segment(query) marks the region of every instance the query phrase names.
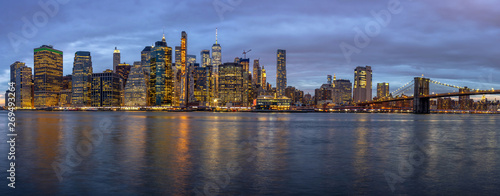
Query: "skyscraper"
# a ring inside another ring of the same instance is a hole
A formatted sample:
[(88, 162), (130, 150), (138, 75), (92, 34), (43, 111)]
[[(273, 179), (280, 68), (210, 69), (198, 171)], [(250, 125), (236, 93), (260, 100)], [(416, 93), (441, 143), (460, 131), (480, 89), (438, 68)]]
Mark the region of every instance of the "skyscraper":
[(10, 82), (16, 82), (16, 70), (23, 66), (25, 66), (25, 64), (26, 63), (17, 61), (15, 62), (14, 63), (10, 65)]
[(63, 72), (63, 52), (55, 49), (49, 45), (45, 45), (34, 49), (34, 97), (35, 107), (53, 107), (58, 106), (60, 89), (61, 91)]
[(187, 33), (184, 31), (182, 31), (181, 36), (181, 52), (180, 50), (181, 55), (180, 60), (181, 58), (181, 81), (181, 95), (180, 100), (182, 105), (187, 106), (188, 106), (189, 100), (189, 68), (185, 67), (189, 65), (187, 65)]
[(172, 48), (168, 47), (164, 35), (161, 41), (157, 41), (155, 45), (151, 54), (150, 71), (148, 93), (148, 101), (150, 105), (155, 106), (165, 106), (172, 105), (173, 101), (173, 84), (172, 61)]
[(181, 46), (175, 46), (175, 64), (176, 70), (181, 70)]
[(91, 106), (91, 82), (92, 84), (91, 77), (93, 72), (91, 56), (90, 52), (84, 51), (78, 51), (75, 53), (74, 62), (72, 76), (72, 98), (71, 105), (75, 107)]
[(129, 76), (131, 68), (130, 64), (125, 63), (121, 63), (116, 66), (115, 73), (116, 73), (122, 77), (124, 85), (125, 86)]
[(34, 103), (33, 102), (33, 96), (32, 92), (33, 89), (32, 70), (31, 68), (24, 65), (20, 67), (15, 71), (16, 79), (15, 83), (16, 83), (15, 99), (16, 103), (16, 107), (29, 109), (33, 108)]
[(127, 106), (146, 106), (147, 102), (146, 100), (147, 96), (147, 91), (146, 78), (147, 76), (143, 69), (141, 65), (143, 63), (139, 62), (134, 62), (134, 66), (131, 69), (130, 74), (129, 74), (127, 83), (125, 84), (124, 97), (124, 105)]
[(266, 71), (263, 65), (262, 68), (262, 79), (261, 86), (265, 89), (267, 89), (267, 76)]
[(354, 71), (354, 84), (353, 101), (356, 102), (360, 102), (371, 101), (372, 99), (372, 71), (370, 66), (362, 67), (358, 66)]
[[(69, 107), (71, 106), (72, 98), (72, 75), (65, 75), (67, 76), (63, 76), (62, 88), (60, 93), (59, 102), (59, 106), (62, 107)], [(91, 82), (93, 81), (89, 81), (91, 87)], [(90, 94), (91, 93), (90, 91), (92, 90), (89, 90)]]
[(260, 66), (259, 59), (255, 59), (253, 65), (253, 75), (252, 80), (253, 78), (253, 84), (256, 85), (261, 85), (262, 79), (262, 71)]
[(141, 64), (145, 74), (147, 74), (149, 77), (150, 71), (150, 62), (151, 56), (152, 46), (146, 46), (141, 52)]
[(113, 53), (113, 72), (117, 73), (116, 72), (116, 68), (120, 63), (121, 59), (120, 61), (120, 52), (117, 48), (116, 46), (115, 49)]
[(208, 106), (211, 100), (210, 99), (210, 84), (211, 80), (210, 76), (211, 72), (211, 66), (209, 65), (206, 67), (196, 67), (195, 66), (193, 75), (194, 91), (194, 96), (196, 100), (199, 104), (201, 106)]
[(218, 29), (216, 29), (216, 40), (212, 47), (212, 65), (214, 81), (214, 87), (212, 88), (213, 92), (213, 94), (217, 96), (218, 95), (219, 79), (219, 66), (222, 64), (221, 59), (221, 46), (218, 42)]
[(340, 105), (347, 105), (351, 103), (352, 99), (352, 84), (350, 80), (344, 79), (336, 79), (336, 77), (335, 76), (332, 83), (333, 89), (333, 102)]
[(92, 74), (92, 82), (91, 99), (93, 107), (102, 107), (121, 106), (121, 95), (123, 84), (122, 78), (111, 70), (107, 70), (102, 73), (96, 73)]
[(201, 61), (200, 63), (201, 67), (206, 67), (210, 65), (211, 65), (210, 52), (209, 50), (202, 50), (200, 53)]
[(284, 96), (285, 92), (284, 93), (286, 86), (287, 88), (286, 67), (286, 50), (278, 49), (277, 52), (277, 66), (276, 85), (276, 93), (278, 97), (283, 96)]
[(389, 97), (390, 92), (389, 91), (389, 83), (378, 83), (377, 86), (377, 98), (382, 98)]
[(247, 82), (245, 79), (245, 72), (243, 68), (243, 65), (234, 63), (225, 63), (219, 67), (219, 97), (223, 103), (221, 104), (231, 103), (234, 105), (238, 105), (242, 106), (246, 104), (247, 95), (245, 93), (246, 89), (245, 84)]

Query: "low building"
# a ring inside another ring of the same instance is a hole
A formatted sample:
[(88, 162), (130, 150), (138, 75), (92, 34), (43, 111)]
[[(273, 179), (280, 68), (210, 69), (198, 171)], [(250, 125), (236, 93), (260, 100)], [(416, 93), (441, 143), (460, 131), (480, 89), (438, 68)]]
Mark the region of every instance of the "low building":
[(256, 99), (255, 108), (258, 110), (289, 110), (290, 108), (291, 103), (291, 99), (287, 97), (283, 96), (281, 97), (275, 98), (272, 96), (262, 95), (264, 96), (260, 96)]

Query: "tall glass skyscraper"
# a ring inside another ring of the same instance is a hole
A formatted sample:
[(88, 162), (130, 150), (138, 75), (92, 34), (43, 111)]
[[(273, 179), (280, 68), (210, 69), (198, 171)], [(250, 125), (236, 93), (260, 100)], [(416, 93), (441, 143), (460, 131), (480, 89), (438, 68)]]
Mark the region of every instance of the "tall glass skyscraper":
[(151, 52), (153, 47), (151, 46), (146, 46), (141, 52), (141, 64), (145, 74), (149, 75), (150, 73), (150, 66)]
[(123, 83), (123, 79), (119, 75), (115, 73), (111, 70), (107, 70), (102, 73), (96, 73), (92, 74), (92, 91), (91, 98), (93, 107), (102, 107), (121, 106), (121, 96)]
[(10, 65), (10, 82), (16, 82), (16, 70), (20, 68), (21, 67), (25, 66), (25, 64), (26, 63), (17, 61), (15, 62), (14, 63)]
[(284, 96), (285, 94), (285, 88), (287, 87), (286, 60), (286, 50), (278, 49), (277, 52), (277, 66), (276, 85), (276, 91), (277, 97)]
[(389, 83), (377, 83), (377, 98), (382, 98), (389, 97), (390, 92), (389, 91)]
[(216, 29), (216, 40), (212, 47), (212, 65), (214, 81), (214, 85), (212, 89), (214, 95), (218, 95), (219, 79), (219, 67), (222, 63), (221, 56), (221, 46), (218, 42), (218, 29)]
[(58, 106), (60, 89), (61, 91), (63, 72), (63, 52), (55, 49), (49, 45), (45, 45), (34, 49), (34, 97), (35, 107), (53, 107)]
[(353, 101), (355, 102), (360, 102), (371, 101), (372, 99), (372, 71), (370, 66), (365, 66), (367, 67), (357, 67), (354, 71), (354, 80)]
[(151, 54), (150, 67), (150, 71), (148, 93), (148, 100), (149, 104), (153, 106), (167, 106), (172, 105), (173, 101), (173, 84), (172, 61), (172, 48), (168, 47), (164, 35), (161, 41), (157, 41), (155, 45)]
[(71, 105), (75, 107), (82, 107), (91, 106), (91, 77), (93, 72), (91, 56), (90, 52), (86, 51), (78, 51), (75, 53), (74, 62), (72, 76), (72, 98)]
[(128, 80), (125, 86), (124, 95), (125, 93), (124, 104), (126, 106), (146, 106), (147, 102), (146, 100), (147, 96), (147, 91), (146, 78), (147, 76), (143, 69), (141, 65), (143, 63), (139, 62), (134, 62), (134, 64), (132, 68), (128, 77)]
[(209, 50), (202, 50), (200, 53), (201, 61), (200, 63), (201, 67), (206, 67), (211, 65), (210, 52)]
[(258, 59), (255, 59), (253, 65), (253, 84), (256, 85), (261, 85), (262, 79), (262, 71), (260, 65), (260, 63)]

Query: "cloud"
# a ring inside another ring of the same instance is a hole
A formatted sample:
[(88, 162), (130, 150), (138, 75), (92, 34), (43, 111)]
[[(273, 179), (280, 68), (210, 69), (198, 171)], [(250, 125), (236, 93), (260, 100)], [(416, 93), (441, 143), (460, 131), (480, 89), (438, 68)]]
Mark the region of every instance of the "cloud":
[[(497, 19), (500, 15), (496, 9), (498, 2), (491, 0), (470, 1), (466, 0), (454, 1), (450, 0), (438, 1), (425, 0), (417, 1), (401, 0), (402, 13), (391, 15), (391, 21), (386, 27), (382, 27), (378, 36), (370, 38), (370, 44), (351, 56), (352, 62), (348, 63), (339, 46), (342, 42), (353, 44), (356, 33), (355, 28), (365, 29), (366, 24), (375, 20), (371, 13), (387, 9), (387, 1), (370, 1), (320, 0), (312, 2), (304, 1), (290, 1), (283, 3), (262, 0), (250, 1), (221, 1), (230, 7), (225, 13), (217, 12), (213, 5), (214, 1), (142, 1), (127, 0), (123, 1), (70, 1), (61, 7), (56, 16), (49, 18), (47, 25), (39, 28), (35, 36), (20, 46), (16, 54), (6, 35), (10, 32), (22, 35), (23, 17), (30, 18), (41, 9), (36, 2), (26, 1), (5, 2), (3, 7), (9, 7), (0, 16), (6, 20), (1, 20), (0, 59), (6, 66), (18, 60), (25, 61), (29, 67), (33, 66), (33, 49), (43, 44), (50, 44), (64, 52), (64, 74), (71, 74), (74, 52), (83, 50), (92, 52), (93, 67), (96, 73), (112, 67), (112, 52), (115, 46), (121, 50), (123, 61), (129, 63), (140, 60), (140, 50), (160, 39), (164, 28), (168, 46), (174, 47), (180, 44), (181, 31), (188, 32), (188, 53), (199, 56), (201, 50), (210, 49), (215, 40), (215, 27), (219, 28), (219, 42), (222, 47), (223, 62), (228, 62), (242, 55), (243, 50), (253, 49), (247, 56), (253, 59), (260, 58), (261, 64), (266, 67), (269, 82), (274, 86), (276, 70), (276, 49), (287, 49), (288, 84), (310, 92), (326, 81), (326, 75), (336, 74), (338, 78), (353, 79), (353, 71), (356, 66), (371, 65), (374, 71), (374, 85), (379, 81), (389, 82), (394, 90), (414, 77), (423, 74), (434, 79), (453, 82), (461, 86), (499, 88), (500, 79), (493, 77), (489, 82), (482, 79), (489, 74), (500, 74), (500, 45), (500, 24)], [(2, 82), (0, 88), (7, 88)]]

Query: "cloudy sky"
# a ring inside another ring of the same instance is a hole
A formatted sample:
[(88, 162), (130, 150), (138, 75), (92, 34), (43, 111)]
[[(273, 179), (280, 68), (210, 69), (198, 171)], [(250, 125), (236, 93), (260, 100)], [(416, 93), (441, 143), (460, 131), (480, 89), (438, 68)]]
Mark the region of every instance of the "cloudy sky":
[(353, 79), (353, 71), (356, 66), (372, 65), (374, 89), (377, 82), (390, 82), (391, 91), (422, 74), (435, 80), (448, 83), (482, 89), (500, 88), (500, 25), (500, 2), (493, 0), (380, 0), (375, 1), (353, 0), (282, 1), (272, 0), (203, 0), (149, 1), (129, 0), (111, 1), (42, 0), (38, 1), (1, 1), (0, 27), (0, 89), (6, 89), (9, 78), (9, 65), (16, 61), (26, 62), (27, 66), (33, 67), (33, 49), (44, 44), (49, 44), (64, 52), (64, 75), (71, 74), (75, 51), (91, 51), (94, 72), (101, 72), (112, 67), (112, 54), (115, 46), (121, 50), (122, 61), (131, 64), (140, 60), (140, 52), (144, 47), (160, 40), (164, 29), (168, 46), (174, 47), (179, 45), (182, 30), (188, 32), (188, 54), (199, 55), (201, 50), (210, 49), (215, 40), (215, 28), (219, 28), (219, 42), (222, 47), (223, 62), (233, 61), (234, 57), (242, 57), (243, 50), (253, 49), (247, 56), (253, 60), (259, 58), (267, 70), (269, 82), (275, 87), (276, 63), (276, 49), (287, 49), (287, 64), (288, 84), (310, 93), (326, 81), (326, 75), (336, 74), (338, 78)]

